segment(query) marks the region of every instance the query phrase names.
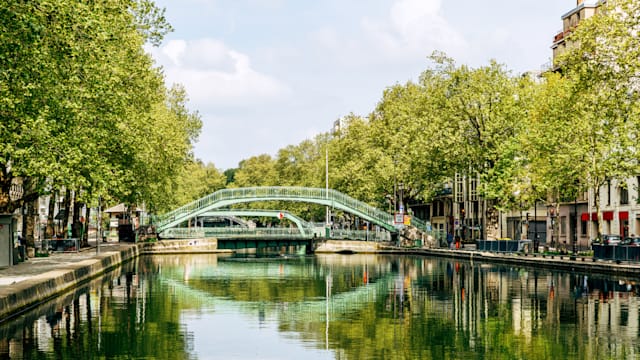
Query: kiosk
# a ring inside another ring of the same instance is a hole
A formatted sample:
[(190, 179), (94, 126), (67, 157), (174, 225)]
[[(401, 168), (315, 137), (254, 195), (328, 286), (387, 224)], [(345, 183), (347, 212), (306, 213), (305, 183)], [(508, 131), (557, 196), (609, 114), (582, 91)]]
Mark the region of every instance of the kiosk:
[(14, 257), (14, 251), (13, 226), (13, 215), (0, 215), (0, 268), (5, 268), (13, 265)]

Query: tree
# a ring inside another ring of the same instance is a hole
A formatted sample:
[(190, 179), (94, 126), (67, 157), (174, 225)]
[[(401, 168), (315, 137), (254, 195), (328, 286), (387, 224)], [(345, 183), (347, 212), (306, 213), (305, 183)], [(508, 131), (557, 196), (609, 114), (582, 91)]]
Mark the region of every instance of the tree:
[(158, 211), (167, 211), (203, 197), (224, 188), (226, 184), (226, 177), (211, 163), (205, 164), (199, 160), (191, 160), (185, 164), (175, 178), (174, 184), (166, 194), (168, 199), (162, 202), (165, 205)]
[[(0, 211), (9, 212), (34, 200), (40, 195), (72, 190), (78, 203), (94, 203), (99, 196), (134, 203), (156, 204), (155, 198), (164, 191), (158, 184), (166, 185), (187, 160), (201, 125), (198, 115), (186, 112), (184, 91), (178, 88), (167, 90), (161, 73), (143, 47), (146, 41), (157, 44), (171, 28), (164, 18), (164, 12), (148, 0), (82, 1), (40, 0), (29, 2), (10, 0), (0, 11), (0, 136), (4, 141), (0, 145)], [(22, 199), (11, 199), (8, 192), (12, 184), (22, 184), (26, 191)]]
[[(640, 169), (637, 158), (640, 154), (636, 143), (640, 136), (639, 98), (640, 62), (640, 40), (637, 35), (640, 28), (640, 3), (630, 0), (611, 0), (601, 5), (596, 15), (581, 22), (569, 38), (570, 43), (569, 50), (559, 61), (570, 94), (572, 122), (567, 127), (559, 129), (554, 144), (559, 145), (561, 141), (570, 138), (571, 148), (563, 154), (573, 164), (567, 171), (559, 172), (557, 178), (569, 178), (577, 180), (579, 189), (599, 189), (609, 181), (625, 179), (638, 173)], [(595, 203), (599, 221), (598, 234), (602, 233), (602, 217), (599, 207), (599, 191), (595, 191)]]
[(267, 186), (277, 186), (280, 184), (275, 167), (275, 160), (269, 155), (263, 154), (261, 155), (248, 158), (250, 159), (242, 160), (239, 164), (239, 168), (235, 173), (233, 187), (244, 187)]

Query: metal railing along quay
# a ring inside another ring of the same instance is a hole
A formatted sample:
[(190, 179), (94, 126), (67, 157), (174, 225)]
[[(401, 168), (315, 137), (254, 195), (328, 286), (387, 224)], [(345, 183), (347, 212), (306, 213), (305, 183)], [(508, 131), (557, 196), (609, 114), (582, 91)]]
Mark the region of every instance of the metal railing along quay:
[[(499, 252), (519, 252), (525, 250), (532, 251), (532, 240), (476, 240), (476, 250), (480, 251)], [(529, 247), (529, 249), (525, 248)]]
[(620, 245), (611, 245), (593, 244), (592, 248), (594, 252), (594, 259), (604, 260), (621, 261), (631, 261), (635, 262), (640, 261), (640, 246)]
[(41, 249), (56, 252), (80, 252), (80, 239), (76, 238), (51, 238), (49, 239), (43, 239), (41, 243)]

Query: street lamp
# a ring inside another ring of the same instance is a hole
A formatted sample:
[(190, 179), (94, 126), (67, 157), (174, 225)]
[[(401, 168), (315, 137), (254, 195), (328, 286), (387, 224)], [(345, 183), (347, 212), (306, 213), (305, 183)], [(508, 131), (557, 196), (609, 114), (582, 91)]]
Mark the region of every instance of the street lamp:
[(534, 253), (538, 253), (539, 244), (537, 224), (537, 198), (534, 198), (534, 214), (533, 218), (534, 230), (534, 242), (533, 240), (534, 246), (534, 250), (533, 248)]
[(402, 182), (398, 184), (399, 196), (399, 213), (403, 215), (404, 215), (404, 208), (403, 197), (404, 185)]
[(578, 222), (577, 211), (577, 193), (574, 199), (574, 222), (573, 243), (573, 256), (574, 260), (577, 252), (577, 231), (578, 225), (577, 227)]
[(100, 255), (100, 242), (102, 241), (101, 226), (102, 216), (101, 218), (102, 213), (101, 206), (101, 197), (100, 195), (98, 199), (97, 218), (97, 226), (96, 247), (96, 253)]

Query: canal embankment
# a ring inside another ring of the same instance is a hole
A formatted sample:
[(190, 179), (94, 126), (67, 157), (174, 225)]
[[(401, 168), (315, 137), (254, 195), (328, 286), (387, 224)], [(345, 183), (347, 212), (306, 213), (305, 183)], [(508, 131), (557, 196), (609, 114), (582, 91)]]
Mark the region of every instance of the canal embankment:
[(499, 263), (505, 264), (564, 271), (578, 271), (586, 273), (597, 273), (606, 275), (627, 276), (640, 276), (640, 263), (628, 262), (620, 262), (604, 260), (595, 260), (591, 257), (574, 257), (570, 255), (529, 254), (522, 252), (495, 252), (459, 249), (438, 249), (397, 247), (382, 243), (344, 240), (328, 240), (318, 245), (316, 252), (321, 253), (378, 253), (432, 256), (472, 261)]
[(576, 271), (587, 273), (595, 273), (607, 275), (624, 276), (636, 277), (640, 275), (640, 263), (628, 262), (620, 262), (605, 260), (595, 260), (591, 257), (586, 257), (566, 255), (526, 254), (521, 252), (509, 253), (502, 253), (456, 249), (457, 250), (444, 249), (400, 248), (391, 246), (383, 248), (380, 252), (394, 254), (405, 254), (429, 256), (443, 257), (471, 261), (498, 263), (509, 265), (514, 265), (535, 268), (544, 268), (552, 270), (565, 271), (571, 272)]

